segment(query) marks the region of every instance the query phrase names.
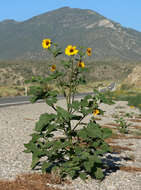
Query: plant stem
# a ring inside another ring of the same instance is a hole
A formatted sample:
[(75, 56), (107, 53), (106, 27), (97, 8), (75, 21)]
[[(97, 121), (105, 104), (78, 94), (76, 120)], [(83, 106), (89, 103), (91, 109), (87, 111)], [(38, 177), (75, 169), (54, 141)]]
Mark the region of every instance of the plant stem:
[[(68, 100), (68, 104), (71, 104), (72, 88), (72, 81), (74, 69), (73, 66), (73, 59), (71, 59), (71, 72), (69, 80), (69, 85), (70, 83), (69, 87)], [(68, 107), (68, 112), (71, 113), (71, 109), (72, 108)]]
[(81, 122), (86, 116), (85, 114), (74, 127), (72, 130), (74, 131)]

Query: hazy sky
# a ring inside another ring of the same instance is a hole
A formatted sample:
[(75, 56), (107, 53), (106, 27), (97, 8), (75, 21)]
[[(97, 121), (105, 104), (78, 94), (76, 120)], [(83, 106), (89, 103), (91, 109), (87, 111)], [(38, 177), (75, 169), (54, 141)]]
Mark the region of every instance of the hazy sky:
[(141, 31), (141, 0), (0, 0), (0, 21), (7, 19), (14, 19), (18, 21), (22, 21), (37, 15), (65, 6), (68, 6), (74, 8), (90, 9), (95, 11), (112, 20), (118, 22), (124, 26), (136, 29), (137, 30)]

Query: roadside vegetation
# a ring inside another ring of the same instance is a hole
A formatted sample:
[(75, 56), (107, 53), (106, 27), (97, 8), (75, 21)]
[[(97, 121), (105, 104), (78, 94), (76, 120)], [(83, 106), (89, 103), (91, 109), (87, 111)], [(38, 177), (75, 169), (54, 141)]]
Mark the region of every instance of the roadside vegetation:
[[(0, 61), (0, 97), (9, 96), (25, 95), (25, 85), (24, 81), (29, 79), (33, 76), (40, 76), (44, 77), (48, 76), (49, 70), (48, 71), (49, 65), (49, 64), (48, 60), (39, 61), (29, 60), (19, 60), (13, 61), (15, 60), (11, 61)], [(87, 79), (88, 83), (85, 87), (81, 85), (79, 86), (78, 91), (81, 92), (88, 92), (92, 91), (95, 86), (99, 86), (104, 87), (111, 83), (109, 82), (115, 81), (122, 80), (127, 77), (127, 76), (132, 70), (135, 65), (135, 64), (107, 61), (95, 61), (89, 60), (87, 65), (88, 69), (88, 74), (84, 74)], [(51, 60), (50, 64), (54, 64), (53, 60)], [(56, 60), (56, 64), (58, 64), (60, 60)]]

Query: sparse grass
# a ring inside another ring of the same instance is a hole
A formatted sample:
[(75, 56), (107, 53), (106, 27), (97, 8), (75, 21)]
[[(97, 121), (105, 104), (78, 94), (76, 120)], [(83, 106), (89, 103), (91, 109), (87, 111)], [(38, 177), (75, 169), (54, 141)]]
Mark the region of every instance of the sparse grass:
[(6, 87), (2, 86), (4, 87), (0, 87), (0, 97), (13, 96), (24, 95), (24, 90), (20, 88), (17, 88), (9, 86), (10, 87), (4, 86)]

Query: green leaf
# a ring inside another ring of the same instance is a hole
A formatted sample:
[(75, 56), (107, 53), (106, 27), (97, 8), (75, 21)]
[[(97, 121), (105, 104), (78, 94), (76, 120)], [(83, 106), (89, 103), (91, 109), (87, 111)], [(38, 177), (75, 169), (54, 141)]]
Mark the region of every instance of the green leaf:
[(85, 96), (84, 99), (89, 100), (87, 99), (91, 99), (93, 97), (89, 94)]
[(94, 171), (94, 176), (95, 174), (96, 179), (102, 179), (104, 176), (103, 172), (101, 168), (97, 168), (95, 172)]
[(51, 122), (52, 121), (54, 121), (56, 117), (56, 115), (55, 114), (51, 114), (45, 113), (46, 114), (42, 114), (39, 119), (39, 120), (36, 124), (35, 129), (37, 132), (41, 132), (45, 130)]
[(32, 136), (32, 142), (35, 143), (38, 139), (42, 137), (42, 136), (36, 133), (34, 133), (30, 136)]
[(36, 145), (37, 144), (35, 144), (31, 141), (33, 140), (29, 141), (29, 143), (23, 145), (28, 149), (28, 151), (33, 153), (34, 152), (38, 151), (38, 149)]
[(87, 135), (86, 131), (82, 129), (82, 131), (81, 129), (78, 133), (78, 136), (83, 139), (86, 139), (87, 137)]
[(70, 62), (68, 61), (66, 61), (62, 60), (61, 63), (65, 68), (70, 68), (71, 66)]
[(53, 97), (48, 98), (46, 99), (46, 103), (50, 106), (54, 105), (57, 101), (57, 98)]
[(31, 150), (29, 149), (27, 149), (22, 152), (26, 153), (31, 153)]
[(68, 172), (71, 178), (73, 178), (75, 176), (76, 172), (75, 170), (71, 170)]
[(105, 142), (103, 140), (103, 143), (100, 147), (103, 151), (108, 152), (109, 150), (109, 145)]
[(111, 130), (107, 128), (103, 128), (102, 131), (103, 131), (102, 135), (103, 133), (103, 139), (109, 138), (112, 134), (112, 130)]
[(83, 107), (87, 107), (88, 105), (88, 103), (87, 99), (81, 99), (80, 105)]
[(48, 168), (50, 168), (52, 164), (48, 162), (44, 161), (42, 165), (42, 168), (41, 169), (44, 174), (46, 172), (49, 171), (51, 170)]
[(56, 90), (52, 90), (54, 91), (49, 91), (47, 95), (50, 96), (57, 97), (58, 93), (58, 91)]
[(86, 129), (86, 130), (88, 136), (94, 138), (98, 138), (96, 137), (101, 138), (102, 136), (102, 134), (101, 129), (94, 124), (92, 124), (90, 123)]
[(75, 109), (77, 112), (80, 108), (80, 104), (81, 105), (79, 101), (73, 101), (72, 105), (71, 105), (73, 109)]
[(40, 158), (36, 156), (38, 155), (34, 154), (33, 153), (32, 158), (31, 168), (34, 169), (39, 163)]
[[(81, 153), (82, 153), (83, 150), (84, 149), (79, 146), (75, 146), (75, 154), (78, 155)], [(77, 158), (79, 161), (79, 157), (76, 157), (75, 160)]]
[(92, 156), (92, 160), (93, 159), (95, 163), (101, 164), (102, 162), (100, 158), (95, 154), (96, 155)]
[(48, 126), (46, 130), (48, 131), (44, 134), (47, 136), (49, 136), (47, 135), (54, 131), (57, 131), (57, 127), (56, 124), (48, 124)]
[(64, 146), (62, 142), (58, 141), (54, 141), (53, 148), (52, 146), (53, 150), (58, 150)]
[(86, 173), (80, 173), (79, 176), (82, 180), (85, 180), (87, 177)]
[(101, 143), (101, 142), (97, 140), (98, 141), (93, 142), (92, 145), (94, 148), (98, 148)]
[(84, 162), (84, 166), (87, 172), (90, 172), (91, 171), (91, 167), (92, 167), (89, 161), (85, 161), (87, 162)]
[(63, 53), (61, 49), (62, 48), (58, 48), (57, 50), (53, 52), (54, 56), (56, 57), (61, 54)]
[(30, 102), (33, 103), (34, 103), (38, 100), (38, 96), (34, 96), (30, 98)]
[(61, 107), (57, 106), (57, 112), (59, 117), (64, 118), (67, 122), (70, 118), (70, 116), (69, 112)]
[(85, 160), (87, 160), (89, 158), (90, 154), (87, 152), (83, 152), (82, 150), (80, 159)]

